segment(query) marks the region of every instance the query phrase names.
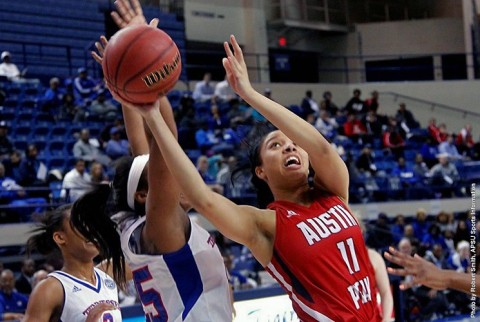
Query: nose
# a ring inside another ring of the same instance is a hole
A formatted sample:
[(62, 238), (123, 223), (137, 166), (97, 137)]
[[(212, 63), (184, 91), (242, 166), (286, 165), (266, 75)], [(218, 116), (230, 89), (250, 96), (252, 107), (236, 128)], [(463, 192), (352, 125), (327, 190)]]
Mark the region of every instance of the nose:
[(293, 142), (289, 142), (285, 147), (284, 151), (287, 152), (296, 151), (296, 147), (294, 143)]

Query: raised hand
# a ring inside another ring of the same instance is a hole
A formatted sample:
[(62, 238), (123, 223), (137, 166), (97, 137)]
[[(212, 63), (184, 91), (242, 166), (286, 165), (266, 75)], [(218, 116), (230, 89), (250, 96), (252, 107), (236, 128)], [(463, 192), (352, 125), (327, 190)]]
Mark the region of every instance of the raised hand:
[(232, 34), (230, 37), (230, 42), (233, 48), (233, 53), (228, 42), (224, 42), (224, 46), (227, 58), (223, 58), (222, 62), (226, 72), (228, 82), (234, 91), (242, 97), (245, 97), (249, 91), (253, 89), (249, 80), (248, 74), (248, 70), (244, 59), (242, 51), (234, 36)]
[[(124, 28), (128, 26), (146, 24), (146, 20), (141, 6), (139, 0), (116, 0), (115, 4), (117, 11), (111, 13), (112, 18), (120, 29)], [(149, 25), (154, 27), (158, 27), (158, 19), (156, 18), (151, 21)]]
[(95, 61), (101, 65), (102, 65), (104, 51), (108, 43), (108, 41), (104, 35), (100, 36), (100, 41), (95, 42), (95, 46), (98, 52), (92, 51), (91, 54)]
[[(388, 252), (383, 253), (386, 259), (398, 265), (402, 266), (402, 268), (394, 268), (388, 267), (387, 269), (390, 274), (402, 276), (413, 275), (413, 284), (421, 284), (434, 289), (441, 290), (447, 288), (446, 282), (439, 268), (432, 263), (424, 259), (418, 255), (410, 256), (402, 253), (390, 246)], [(403, 286), (402, 289), (407, 289), (407, 286)]]

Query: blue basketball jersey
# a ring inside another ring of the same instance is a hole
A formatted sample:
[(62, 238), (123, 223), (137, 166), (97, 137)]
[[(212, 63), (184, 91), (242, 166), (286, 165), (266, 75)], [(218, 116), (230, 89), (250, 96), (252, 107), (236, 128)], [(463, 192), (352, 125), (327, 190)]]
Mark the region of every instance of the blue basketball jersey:
[(141, 254), (135, 244), (139, 243), (138, 236), (146, 217), (142, 217), (130, 221), (125, 224), (121, 234), (122, 249), (127, 262), (133, 273), (136, 288), (148, 321), (163, 322), (175, 322), (179, 321), (192, 322), (232, 321), (232, 308), (228, 281), (225, 266), (219, 250), (210, 234), (193, 221), (191, 223), (191, 234), (187, 244), (176, 252), (162, 255), (151, 255)]
[[(86, 319), (90, 310), (100, 303), (107, 302), (118, 307), (118, 292), (116, 284), (111, 277), (95, 267), (96, 285), (91, 284), (62, 271), (54, 271), (47, 276), (55, 278), (61, 282), (64, 290), (64, 303), (61, 316), (61, 321), (67, 322), (84, 322)], [(108, 311), (104, 312), (98, 322), (122, 322), (121, 311), (119, 310)]]

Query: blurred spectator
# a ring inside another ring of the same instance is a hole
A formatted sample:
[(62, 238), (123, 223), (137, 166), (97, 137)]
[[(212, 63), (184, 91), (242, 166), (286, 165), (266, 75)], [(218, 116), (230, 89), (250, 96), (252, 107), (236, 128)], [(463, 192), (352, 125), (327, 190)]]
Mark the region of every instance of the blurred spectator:
[[(420, 245), (420, 241), (419, 240), (415, 235), (414, 227), (412, 224), (408, 224), (404, 226), (403, 237), (402, 239), (406, 239), (409, 241), (410, 249), (411, 247), (415, 253), (418, 249)], [(410, 255), (414, 254), (411, 251)], [(399, 246), (401, 244), (401, 240), (400, 242)]]
[(116, 118), (113, 122), (109, 122), (105, 124), (105, 125), (100, 132), (99, 137), (95, 138), (93, 138), (95, 143), (96, 143), (98, 139), (99, 146), (101, 149), (105, 148), (108, 141), (110, 140), (111, 136), (110, 131), (111, 133), (112, 128), (117, 127), (120, 131), (120, 135), (121, 139), (129, 140), (128, 139), (126, 133), (124, 121), (122, 117), (118, 117), (120, 118)]
[(200, 149), (203, 154), (207, 154), (210, 149), (216, 144), (219, 143), (219, 139), (215, 135), (213, 131), (209, 129), (208, 122), (206, 121), (200, 121), (198, 130), (195, 133), (195, 140), (198, 147)]
[(441, 129), (436, 123), (436, 119), (435, 118), (431, 118), (429, 122), (428, 129), (430, 136), (433, 140), (434, 143), (438, 144), (446, 140), (446, 135), (447, 135), (445, 126), (443, 124)]
[(65, 93), (60, 87), (60, 80), (56, 77), (52, 77), (49, 82), (49, 88), (45, 92), (41, 100), (43, 105), (42, 104), (42, 109), (47, 112), (49, 112), (53, 116), (58, 115), (63, 104), (63, 97)]
[(96, 83), (93, 78), (88, 75), (86, 68), (82, 67), (77, 69), (78, 75), (74, 78), (73, 85), (75, 97), (75, 101), (80, 104), (87, 100), (91, 100), (95, 99), (97, 95), (99, 90), (101, 89), (101, 85)]
[(335, 103), (332, 100), (333, 94), (329, 91), (325, 91), (323, 94), (323, 99), (320, 104), (320, 109), (325, 110), (329, 113), (331, 117), (336, 117), (339, 109)]
[(383, 250), (392, 245), (394, 241), (390, 226), (388, 222), (388, 216), (384, 213), (379, 213), (376, 221), (368, 230), (368, 234), (366, 240), (366, 244), (370, 247), (376, 250)]
[(367, 134), (367, 130), (364, 124), (357, 117), (354, 113), (349, 112), (348, 117), (347, 115), (347, 120), (343, 125), (343, 134), (349, 138), (353, 141), (360, 143), (358, 144), (363, 144), (363, 140)]
[(455, 231), (453, 239), (454, 239), (454, 243), (457, 244), (461, 241), (464, 240), (470, 240), (471, 235), (470, 233), (470, 229), (467, 224), (468, 223), (464, 220), (459, 220), (457, 224), (457, 227)]
[(219, 82), (215, 85), (214, 96), (213, 101), (218, 104), (223, 103), (227, 103), (234, 99), (238, 98), (237, 97), (236, 93), (233, 91), (229, 84), (226, 75), (224, 79), (224, 80)]
[(62, 100), (63, 102), (60, 109), (60, 114), (57, 119), (67, 120), (75, 122), (85, 121), (85, 112), (84, 108), (80, 105), (76, 104), (73, 95), (70, 93), (65, 93)]
[(91, 142), (90, 138), (90, 134), (88, 129), (82, 129), (78, 141), (74, 144), (73, 149), (73, 154), (75, 158), (83, 160), (87, 162), (97, 161), (101, 163), (102, 165), (107, 166), (111, 162), (110, 158), (101, 151), (97, 145), (98, 141), (94, 140)]
[(418, 183), (419, 179), (415, 174), (415, 173), (412, 167), (406, 163), (404, 158), (400, 157), (397, 162), (396, 166), (394, 167), (392, 171), (392, 175), (397, 177), (401, 180), (400, 181), (402, 188), (409, 188), (414, 186)]
[(313, 99), (313, 95), (311, 90), (307, 90), (305, 94), (305, 97), (303, 98), (300, 106), (305, 116), (312, 115), (318, 115), (319, 113), (319, 107), (317, 102)]
[(419, 128), (420, 126), (419, 122), (415, 119), (413, 115), (410, 111), (406, 109), (406, 104), (402, 102), (399, 104), (399, 108), (397, 111), (395, 118), (398, 123), (403, 129), (407, 134), (412, 132), (411, 131), (411, 130)]
[(100, 120), (111, 121), (115, 120), (118, 112), (118, 108), (109, 101), (106, 97), (105, 91), (99, 92), (97, 97), (91, 104), (89, 109), (92, 116)]
[(33, 275), (32, 286), (32, 290), (35, 288), (38, 283), (47, 278), (49, 272), (43, 269), (39, 269), (41, 270), (37, 270)]
[(448, 268), (460, 272), (467, 273), (471, 267), (470, 258), (470, 243), (464, 240), (462, 240), (457, 244), (456, 251), (449, 257), (448, 262)]
[(117, 127), (112, 127), (110, 131), (110, 139), (107, 143), (105, 149), (106, 154), (110, 157), (111, 160), (115, 160), (123, 156), (126, 156), (130, 154), (130, 146), (127, 140), (121, 138), (121, 129)]
[(257, 282), (251, 278), (250, 278), (245, 274), (241, 271), (235, 269), (234, 262), (234, 256), (229, 254), (223, 255), (224, 261), (225, 266), (227, 270), (229, 276), (230, 282), (234, 290), (242, 290), (249, 289), (257, 287)]
[(440, 230), (443, 234), (446, 230), (452, 231), (455, 229), (454, 218), (453, 214), (443, 211), (441, 211), (437, 214), (436, 219), (436, 223), (440, 229)]
[(457, 148), (454, 143), (454, 139), (452, 135), (453, 134), (448, 134), (446, 140), (442, 142), (438, 145), (438, 150), (439, 154), (444, 154), (448, 155), (451, 160), (458, 160), (463, 158), (463, 156), (458, 152)]
[(210, 109), (210, 113), (207, 120), (209, 129), (213, 131), (217, 134), (217, 133), (221, 133), (222, 130), (228, 127), (230, 123), (228, 119), (220, 114), (220, 111), (218, 105), (214, 104), (212, 104)]
[(393, 238), (395, 243), (399, 242), (403, 236), (404, 231), (405, 227), (405, 218), (403, 214), (397, 214), (397, 215), (391, 228)]
[(8, 137), (8, 126), (6, 122), (4, 121), (0, 121), (0, 161), (6, 158), (13, 152), (14, 148), (14, 147), (12, 143)]
[(15, 180), (5, 175), (5, 169), (4, 165), (0, 162), (0, 204), (8, 204), (17, 199), (22, 198), (26, 196), (26, 192), (24, 190), (21, 186), (17, 184)]
[(14, 320), (23, 318), (23, 315), (26, 309), (28, 301), (28, 297), (25, 295), (20, 293), (15, 290), (15, 277), (13, 272), (9, 269), (6, 269), (1, 272), (0, 277), (0, 317), (4, 320)]
[(81, 159), (77, 159), (74, 168), (69, 171), (65, 175), (63, 179), (62, 186), (61, 197), (69, 202), (74, 202), (80, 197), (92, 188), (90, 175), (86, 171), (85, 161)]
[[(448, 304), (447, 299), (443, 291), (436, 290), (429, 288), (425, 286), (420, 286), (416, 291), (416, 295), (420, 303), (421, 312), (420, 313), (420, 318), (424, 321), (437, 318), (443, 317), (446, 312), (448, 308)], [(431, 262), (435, 265), (440, 268), (446, 268), (446, 264), (442, 247), (437, 244), (433, 246), (433, 251), (427, 251), (427, 256), (426, 254), (425, 259)]]
[(429, 169), (425, 162), (423, 160), (423, 156), (419, 153), (417, 153), (415, 157), (415, 163), (413, 167), (413, 171), (414, 171), (416, 177), (423, 182), (427, 175), (429, 171)]
[(108, 182), (108, 178), (107, 174), (105, 174), (104, 168), (102, 164), (98, 162), (93, 162), (90, 166), (90, 172), (91, 182), (92, 184), (96, 184)]
[(423, 235), (423, 237), (421, 241), (422, 245), (427, 249), (430, 249), (436, 245), (440, 245), (443, 251), (448, 249), (443, 236), (439, 227), (436, 223), (433, 223), (428, 229), (428, 230), (427, 234)]
[(397, 160), (404, 155), (405, 142), (400, 132), (395, 119), (390, 117), (389, 124), (386, 130), (383, 134), (383, 138), (382, 139), (384, 148), (389, 150), (392, 154)]
[(209, 168), (209, 161), (207, 156), (203, 155), (201, 155), (197, 160), (197, 164), (196, 166), (199, 173), (206, 184), (214, 191), (220, 194), (223, 194), (224, 190), (222, 185), (221, 185), (216, 182), (216, 178), (211, 176), (208, 172)]
[(328, 139), (331, 140), (336, 136), (337, 132), (338, 125), (335, 119), (331, 117), (330, 117), (329, 113), (325, 110), (321, 110), (319, 114), (319, 116), (315, 123), (315, 128), (321, 133)]
[(200, 102), (211, 101), (214, 95), (215, 88), (214, 87), (211, 82), (211, 73), (205, 73), (202, 81), (200, 81), (195, 84), (195, 88), (193, 92), (192, 96), (195, 101)]
[(454, 236), (453, 230), (448, 229), (443, 232), (444, 239), (447, 246), (447, 253), (450, 254), (454, 253), (455, 251), (455, 243), (453, 238)]
[(216, 176), (216, 182), (224, 187), (224, 195), (227, 197), (240, 197), (242, 192), (240, 187), (235, 181), (235, 186), (232, 182), (232, 174), (237, 164), (237, 158), (233, 155), (224, 160), (222, 165)]
[(437, 160), (438, 150), (437, 143), (435, 143), (431, 137), (427, 137), (426, 141), (423, 143), (420, 149), (420, 153), (422, 157), (428, 168), (432, 168), (438, 162)]
[(20, 151), (16, 150), (15, 150), (10, 153), (10, 155), (8, 159), (4, 159), (2, 162), (5, 168), (5, 176), (8, 177), (12, 178), (14, 181), (18, 181), (20, 178), (20, 166), (22, 159), (22, 155)]
[(367, 131), (367, 134), (372, 137), (380, 138), (382, 136), (384, 124), (375, 111), (368, 111), (364, 119), (363, 118), (363, 122)]
[(18, 292), (28, 295), (31, 293), (32, 289), (33, 277), (35, 270), (35, 263), (33, 259), (27, 258), (22, 261), (21, 272), (20, 276), (16, 279), (15, 283), (15, 287)]
[(18, 181), (19, 184), (25, 187), (47, 187), (47, 174), (48, 170), (45, 164), (37, 158), (38, 156), (38, 150), (36, 145), (32, 143), (27, 146), (26, 154), (25, 158), (21, 162), (19, 167), (20, 177)]
[(236, 99), (230, 101), (230, 108), (226, 115), (227, 119), (229, 119), (231, 123), (240, 124), (251, 124), (251, 116), (247, 109), (243, 107), (240, 103), (240, 100)]
[(379, 95), (378, 91), (374, 90), (375, 91), (371, 92), (371, 97), (364, 101), (366, 111), (364, 112), (372, 111), (377, 112), (379, 107)]
[(455, 143), (458, 149), (458, 152), (466, 156), (471, 156), (471, 149), (474, 147), (475, 143), (473, 139), (472, 131), (472, 127), (471, 124), (466, 124), (465, 127), (460, 130), (456, 137)]
[(370, 145), (366, 144), (368, 145), (365, 145), (355, 163), (357, 169), (361, 171), (370, 173), (371, 175), (375, 175), (377, 171), (377, 168), (374, 162), (373, 153)]
[(440, 154), (436, 156), (438, 157), (439, 163), (432, 167), (429, 172), (430, 181), (430, 185), (439, 187), (437, 191), (441, 192), (444, 197), (450, 197), (454, 191), (458, 196), (460, 192), (458, 185), (460, 177), (457, 169), (455, 165), (449, 161), (449, 156), (446, 154)]
[(427, 222), (427, 214), (425, 209), (421, 208), (418, 208), (416, 212), (416, 216), (414, 220), (413, 221), (413, 225), (415, 236), (416, 238), (420, 239), (428, 233), (429, 226), (430, 226), (429, 222)]
[(345, 106), (345, 109), (348, 114), (351, 114), (363, 116), (367, 111), (367, 109), (364, 102), (361, 98), (361, 91), (358, 89), (354, 89), (353, 93), (353, 97), (349, 100)]
[(19, 81), (22, 76), (18, 68), (11, 60), (11, 56), (10, 52), (6, 51), (1, 52), (1, 57), (2, 63), (0, 63), (0, 76), (5, 76), (8, 80), (13, 81)]

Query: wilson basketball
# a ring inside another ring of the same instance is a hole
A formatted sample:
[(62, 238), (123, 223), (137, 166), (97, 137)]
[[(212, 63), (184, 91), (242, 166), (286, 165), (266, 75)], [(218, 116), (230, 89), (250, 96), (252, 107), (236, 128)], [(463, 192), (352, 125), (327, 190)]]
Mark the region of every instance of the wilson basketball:
[(158, 97), (164, 95), (173, 88), (181, 73), (181, 60), (179, 51), (176, 45), (169, 35), (162, 30), (145, 25), (128, 27), (119, 31), (110, 39), (103, 56), (102, 69), (110, 90), (115, 92), (119, 96), (126, 101), (137, 104), (146, 104), (154, 102)]

